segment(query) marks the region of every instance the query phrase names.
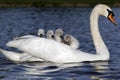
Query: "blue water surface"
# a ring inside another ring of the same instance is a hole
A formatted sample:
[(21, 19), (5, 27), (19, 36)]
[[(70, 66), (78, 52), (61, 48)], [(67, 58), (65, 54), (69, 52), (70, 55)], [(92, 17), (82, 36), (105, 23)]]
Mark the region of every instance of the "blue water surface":
[[(15, 63), (5, 58), (5, 57), (1, 52), (0, 55), (0, 79), (3, 80), (120, 80), (120, 29), (120, 8), (112, 8), (114, 13), (115, 13), (115, 18), (118, 25), (117, 27), (115, 26), (109, 21), (104, 17), (100, 17), (99, 22), (99, 26), (102, 37), (110, 52), (110, 60), (108, 61), (86, 62), (80, 63), (63, 64), (59, 64), (48, 62), (42, 62), (22, 63)], [(54, 30), (58, 28), (62, 28), (63, 29), (65, 34), (67, 33), (72, 35), (78, 39), (80, 43), (80, 45), (79, 49), (86, 52), (92, 53), (96, 53), (95, 50), (92, 40), (92, 39), (89, 27), (89, 18), (92, 8), (0, 8), (0, 48), (7, 49), (5, 45), (7, 42), (13, 39), (13, 37), (31, 34), (32, 35), (37, 35), (37, 30), (42, 27), (46, 31), (50, 29)]]

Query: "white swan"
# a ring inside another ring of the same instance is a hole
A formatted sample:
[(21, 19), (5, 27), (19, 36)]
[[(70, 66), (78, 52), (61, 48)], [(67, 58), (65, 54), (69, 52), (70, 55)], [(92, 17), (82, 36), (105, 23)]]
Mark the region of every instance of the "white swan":
[(102, 15), (106, 17), (116, 25), (116, 24), (113, 18), (113, 14), (111, 9), (107, 6), (103, 4), (100, 4), (96, 6), (93, 10), (90, 16), (90, 24), (91, 32), (93, 39), (94, 44), (96, 49), (96, 54), (92, 54), (88, 53), (72, 48), (71, 47), (61, 43), (57, 42), (56, 41), (43, 38), (37, 38), (39, 37), (32, 38), (15, 40), (9, 41), (6, 45), (10, 47), (14, 47), (19, 49), (35, 57), (43, 59), (46, 61), (49, 61), (59, 63), (64, 63), (77, 62), (88, 61), (105, 60), (109, 60), (110, 55), (108, 50), (100, 35), (98, 27), (98, 21), (99, 15)]
[(73, 48), (77, 49), (78, 47), (79, 49), (80, 44), (78, 40), (74, 37), (72, 35), (66, 34), (64, 37), (64, 43), (72, 47)]
[(49, 39), (54, 39), (54, 34), (53, 30), (48, 30), (46, 34), (48, 40)]
[(63, 42), (63, 30), (59, 28), (59, 30), (58, 28), (55, 32), (55, 40), (58, 42)]

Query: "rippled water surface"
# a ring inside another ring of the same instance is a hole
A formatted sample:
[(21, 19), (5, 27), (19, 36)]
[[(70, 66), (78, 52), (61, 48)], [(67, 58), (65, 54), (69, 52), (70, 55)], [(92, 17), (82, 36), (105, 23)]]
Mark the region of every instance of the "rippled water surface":
[[(100, 17), (99, 21), (100, 31), (103, 38), (111, 54), (110, 61), (87, 62), (81, 63), (61, 64), (57, 64), (49, 62), (45, 62), (21, 63), (15, 63), (6, 59), (4, 55), (0, 52), (0, 79), (3, 80), (54, 80), (120, 80), (120, 25), (120, 8), (113, 8), (113, 10), (115, 14), (115, 18), (118, 24), (117, 28), (105, 18), (104, 17)], [(0, 48), (7, 49), (6, 45), (5, 47), (6, 42), (7, 42), (13, 39), (13, 37), (17, 36), (28, 35), (26, 34), (36, 35), (38, 28), (42, 28), (46, 30), (50, 29), (54, 30), (58, 28), (62, 28), (65, 32), (71, 34), (79, 40), (80, 44), (80, 48), (81, 50), (86, 52), (95, 53), (95, 51), (90, 32), (89, 27), (89, 18), (92, 8), (0, 8)]]

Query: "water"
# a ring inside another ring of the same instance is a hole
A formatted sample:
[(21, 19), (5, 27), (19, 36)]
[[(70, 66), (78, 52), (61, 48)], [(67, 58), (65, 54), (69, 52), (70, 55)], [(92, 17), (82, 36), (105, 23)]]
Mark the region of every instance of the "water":
[[(6, 59), (4, 55), (0, 54), (0, 79), (3, 80), (54, 80), (120, 80), (120, 51), (120, 42), (119, 44), (120, 38), (120, 21), (119, 23), (120, 15), (120, 8), (113, 8), (113, 10), (115, 14), (115, 18), (118, 25), (117, 27), (116, 27), (105, 18), (104, 17), (100, 17), (99, 21), (100, 31), (103, 38), (111, 54), (110, 61), (106, 61), (88, 62), (81, 63), (61, 64), (57, 64), (49, 62), (45, 62), (41, 63), (42, 62), (24, 63), (15, 63)], [(4, 49), (8, 49), (5, 45), (8, 41), (12, 40), (14, 36), (20, 36), (29, 34), (36, 35), (38, 28), (42, 28), (46, 30), (50, 29), (54, 30), (58, 28), (62, 28), (65, 32), (65, 34), (67, 33), (71, 34), (79, 40), (80, 44), (80, 48), (81, 50), (86, 52), (95, 53), (95, 51), (90, 32), (89, 27), (89, 18), (92, 8), (0, 8), (0, 47)]]

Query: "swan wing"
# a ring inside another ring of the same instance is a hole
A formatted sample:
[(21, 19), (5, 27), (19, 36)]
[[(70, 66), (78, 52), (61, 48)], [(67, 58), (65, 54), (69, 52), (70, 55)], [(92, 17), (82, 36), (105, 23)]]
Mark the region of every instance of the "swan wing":
[(2, 49), (0, 49), (0, 52), (4, 54), (3, 55), (7, 58), (12, 61), (19, 61), (20, 59), (20, 54), (15, 53), (17, 52), (12, 52)]
[(33, 38), (22, 39), (9, 41), (6, 45), (6, 46), (11, 47), (13, 47), (23, 51), (24, 52), (25, 52), (37, 58), (44, 59), (42, 60), (49, 61), (57, 63), (64, 63), (77, 62), (88, 61), (92, 61), (96, 59), (96, 60), (100, 58), (96, 57), (97, 56), (93, 54), (89, 54), (73, 48), (69, 46), (56, 41), (44, 38), (35, 37)]
[(24, 35), (26, 36), (14, 37), (14, 40), (27, 38), (32, 38), (37, 36), (31, 35)]
[(13, 47), (23, 51), (30, 54), (31, 55), (39, 58), (44, 59), (47, 61), (53, 61), (53, 62), (55, 61), (60, 62), (57, 60), (64, 61), (71, 61), (69, 60), (65, 60), (68, 59), (73, 59), (73, 56), (75, 56), (74, 49), (66, 45), (60, 43), (53, 40), (42, 38), (35, 37), (33, 38), (22, 39), (9, 41), (6, 45), (6, 46), (11, 47)]
[(0, 53), (1, 51), (5, 57), (12, 61), (19, 62), (27, 62), (40, 61), (45, 61), (42, 59), (34, 57), (29, 54), (22, 52), (24, 53), (20, 53), (6, 50), (2, 49), (0, 49)]

